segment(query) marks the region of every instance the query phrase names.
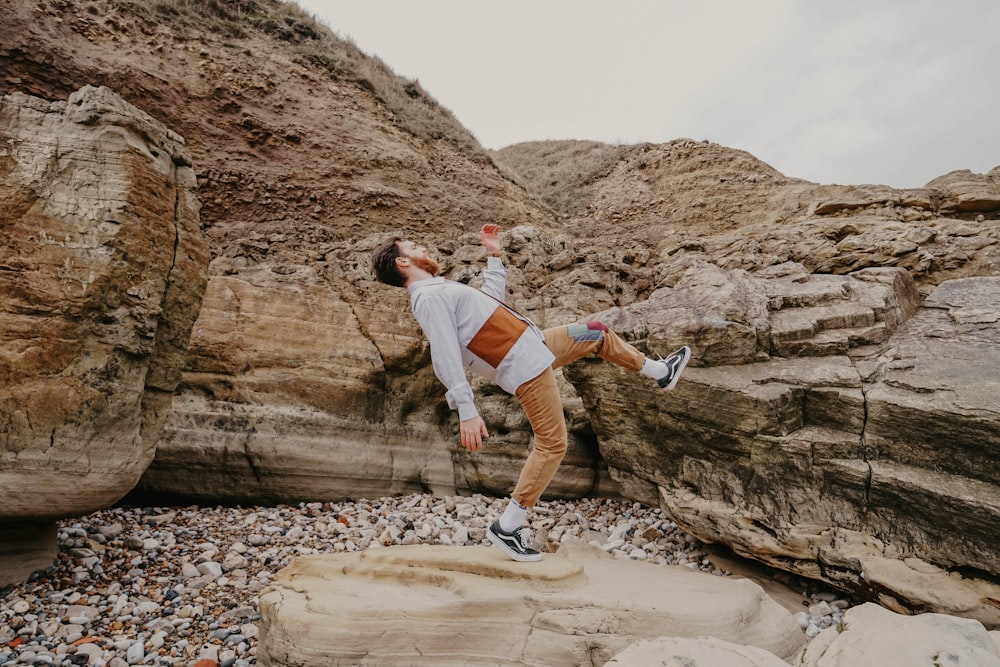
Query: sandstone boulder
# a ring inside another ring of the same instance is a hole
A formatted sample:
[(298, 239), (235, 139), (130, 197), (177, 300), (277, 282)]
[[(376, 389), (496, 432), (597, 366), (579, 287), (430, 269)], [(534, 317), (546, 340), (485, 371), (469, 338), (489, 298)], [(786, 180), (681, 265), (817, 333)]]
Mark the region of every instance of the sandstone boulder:
[(975, 174), (968, 170), (961, 170), (950, 172), (931, 181), (927, 187), (943, 191), (947, 199), (945, 206), (960, 212), (994, 211), (1000, 208), (1000, 166), (985, 174)]
[(285, 568), (260, 598), (261, 626), (257, 660), (264, 666), (399, 665), (602, 665), (635, 641), (663, 636), (692, 637), (707, 635), (760, 648), (787, 659), (801, 650), (805, 639), (791, 615), (749, 580), (715, 577), (687, 570), (619, 560), (581, 544), (569, 544), (535, 564), (514, 563), (494, 547), (394, 547), (349, 554), (304, 556)]
[(951, 665), (958, 667), (1000, 667), (1000, 633), (986, 631), (982, 624), (972, 620), (932, 613), (908, 616), (895, 613), (873, 604), (865, 604), (847, 609), (841, 626), (827, 628), (808, 644), (801, 657), (800, 667), (854, 667), (860, 665)]
[[(0, 225), (4, 236), (0, 251), (0, 395), (0, 524), (22, 527), (4, 531), (5, 538), (38, 534), (29, 524), (82, 514), (110, 505), (131, 490), (152, 459), (180, 375), (205, 282), (209, 252), (199, 229), (195, 176), (181, 138), (106, 88), (84, 87), (65, 102), (51, 103), (18, 93), (0, 99)], [(0, 575), (0, 583), (31, 572), (23, 564)]]
[[(996, 325), (1000, 285), (995, 277), (946, 281), (918, 311), (913, 282), (900, 269), (871, 269), (846, 276), (740, 277), (760, 281), (769, 297), (767, 322), (756, 325), (758, 343), (752, 349), (744, 326), (730, 347), (768, 353), (769, 361), (688, 369), (681, 384), (668, 395), (653, 394), (643, 382), (598, 364), (580, 364), (566, 370), (590, 411), (603, 456), (626, 495), (664, 508), (677, 523), (706, 542), (724, 543), (742, 555), (873, 598), (897, 609), (945, 612), (978, 619), (989, 627), (1000, 627), (1000, 588), (992, 582), (1000, 573), (995, 546), (1000, 494), (993, 465), (998, 439), (997, 371), (1000, 329)], [(657, 341), (654, 351), (664, 351), (686, 339), (682, 331), (665, 326), (636, 333), (644, 341)], [(719, 335), (692, 328), (686, 337), (699, 352), (702, 340), (725, 340)], [(673, 296), (674, 302), (708, 303), (695, 294)], [(632, 322), (628, 307), (616, 316), (620, 325)], [(731, 326), (719, 316), (715, 331)]]

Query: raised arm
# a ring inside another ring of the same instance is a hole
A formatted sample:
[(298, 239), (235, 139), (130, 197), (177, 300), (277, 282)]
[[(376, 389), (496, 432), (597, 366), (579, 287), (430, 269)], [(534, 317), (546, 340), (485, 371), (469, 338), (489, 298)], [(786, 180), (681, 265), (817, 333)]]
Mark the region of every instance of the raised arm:
[(481, 228), (480, 235), (481, 242), (487, 253), (487, 267), (484, 273), (484, 282), (482, 291), (500, 301), (505, 301), (506, 279), (508, 273), (500, 258), (502, 248), (499, 236), (500, 229), (499, 225), (487, 223)]

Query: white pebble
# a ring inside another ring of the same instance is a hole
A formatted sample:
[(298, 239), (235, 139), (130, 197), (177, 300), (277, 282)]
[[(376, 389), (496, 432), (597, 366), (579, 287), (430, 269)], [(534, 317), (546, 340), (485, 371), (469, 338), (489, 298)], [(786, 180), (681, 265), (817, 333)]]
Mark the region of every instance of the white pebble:
[(833, 610), (828, 603), (824, 601), (810, 606), (809, 611), (810, 616), (820, 617), (832, 614)]
[(222, 576), (223, 572), (221, 564), (213, 561), (198, 563), (197, 569), (199, 573), (213, 580)]
[(145, 656), (143, 643), (141, 640), (135, 642), (130, 645), (126, 652), (125, 660), (126, 660), (128, 664), (137, 664), (141, 662)]

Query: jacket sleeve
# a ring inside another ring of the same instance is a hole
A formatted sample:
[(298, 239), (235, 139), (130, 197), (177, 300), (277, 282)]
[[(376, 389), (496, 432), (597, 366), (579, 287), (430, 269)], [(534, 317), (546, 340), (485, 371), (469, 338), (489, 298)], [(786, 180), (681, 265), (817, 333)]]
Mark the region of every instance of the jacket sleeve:
[(446, 397), (449, 407), (457, 410), (462, 421), (475, 417), (479, 414), (474, 402), (474, 395), (466, 374), (462, 360), (455, 312), (444, 299), (426, 295), (414, 304), (413, 312), (430, 345), (432, 363), (436, 376), (447, 387)]
[(484, 279), (484, 283), (481, 291), (496, 299), (501, 302), (505, 302), (505, 288), (508, 271), (504, 266), (501, 260), (495, 257), (488, 257), (486, 269), (483, 274)]

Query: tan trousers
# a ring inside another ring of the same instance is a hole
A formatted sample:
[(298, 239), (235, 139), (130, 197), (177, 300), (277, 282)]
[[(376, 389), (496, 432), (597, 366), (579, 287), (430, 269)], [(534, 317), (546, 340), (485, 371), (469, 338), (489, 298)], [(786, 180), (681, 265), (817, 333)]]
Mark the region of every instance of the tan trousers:
[(534, 446), (525, 463), (511, 497), (526, 509), (534, 506), (555, 474), (566, 452), (567, 446), (567, 430), (554, 370), (590, 354), (637, 373), (643, 367), (645, 356), (599, 322), (590, 323), (557, 327), (543, 331), (546, 343), (556, 358), (550, 368), (518, 387), (515, 394), (521, 403), (534, 433)]

